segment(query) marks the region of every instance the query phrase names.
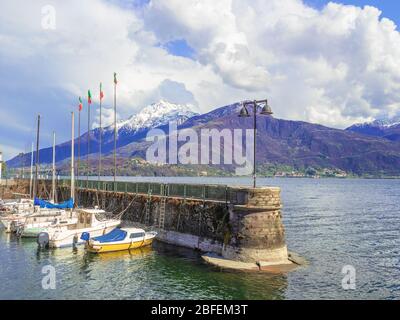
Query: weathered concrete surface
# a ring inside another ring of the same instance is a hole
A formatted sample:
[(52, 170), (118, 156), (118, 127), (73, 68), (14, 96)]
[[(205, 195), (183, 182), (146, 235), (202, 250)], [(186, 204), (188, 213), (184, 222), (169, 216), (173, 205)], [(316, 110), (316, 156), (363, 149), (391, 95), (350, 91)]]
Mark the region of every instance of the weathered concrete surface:
[(286, 273), (294, 270), (298, 267), (307, 265), (308, 263), (304, 258), (293, 252), (289, 252), (288, 255), (287, 262), (283, 263), (273, 263), (261, 261), (255, 262), (243, 262), (235, 260), (231, 260), (214, 253), (209, 253), (202, 255), (203, 260), (208, 263), (218, 268), (225, 270), (235, 271), (254, 272), (261, 272), (277, 274)]
[(288, 254), (285, 239), (285, 233), (282, 221), (281, 211), (280, 188), (265, 188), (252, 189), (246, 188), (237, 189), (235, 193), (237, 198), (231, 198), (232, 204), (229, 220), (232, 234), (229, 241), (224, 247), (222, 251), (222, 256), (227, 259), (237, 261), (257, 263), (261, 261), (265, 264), (275, 265), (288, 263)]
[(231, 260), (225, 258), (219, 255), (209, 253), (201, 256), (207, 263), (212, 265), (221, 269), (228, 270), (236, 271), (253, 272), (258, 272), (275, 273), (277, 274), (289, 272), (295, 269), (298, 265), (289, 261), (285, 263), (281, 264), (278, 263), (274, 264), (267, 263), (261, 261), (257, 263), (251, 262), (246, 262)]

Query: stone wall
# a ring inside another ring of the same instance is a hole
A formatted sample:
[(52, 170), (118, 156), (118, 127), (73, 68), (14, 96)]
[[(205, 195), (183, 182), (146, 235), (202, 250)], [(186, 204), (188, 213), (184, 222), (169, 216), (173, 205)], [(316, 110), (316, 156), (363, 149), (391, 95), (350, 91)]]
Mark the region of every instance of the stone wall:
[(12, 199), (21, 197), (24, 193), (29, 193), (29, 183), (27, 189), (25, 184), (19, 184), (15, 182), (17, 181), (11, 180), (3, 180), (0, 185), (0, 199)]
[[(144, 194), (140, 194), (106, 191), (99, 191), (88, 189), (77, 189), (76, 200), (79, 205), (85, 207), (93, 207), (97, 206), (108, 212), (118, 215), (123, 212), (122, 219), (125, 225), (133, 224), (158, 231), (158, 236), (159, 240), (178, 245), (198, 249), (205, 251), (210, 251), (221, 253), (224, 240), (229, 233), (229, 211), (226, 203), (178, 198), (167, 198), (165, 208), (165, 220), (163, 229), (158, 228), (159, 224), (161, 197), (154, 195), (150, 197)], [(69, 198), (70, 188), (58, 188), (58, 198), (64, 200)], [(146, 205), (149, 200), (150, 205), (148, 218), (146, 216)]]
[(224, 247), (222, 253), (224, 257), (233, 260), (247, 262), (256, 262), (263, 261), (272, 264), (280, 264), (284, 261), (287, 261), (288, 254), (285, 239), (285, 233), (282, 221), (280, 194), (280, 188), (275, 188), (269, 187), (267, 188), (248, 189), (250, 188), (238, 189), (231, 194), (236, 198), (231, 198), (232, 204), (232, 208), (230, 212), (229, 224), (232, 232), (228, 242)]
[[(227, 259), (245, 262), (275, 264), (285, 264), (288, 260), (288, 254), (285, 239), (285, 231), (282, 223), (280, 189), (271, 187), (259, 188), (240, 188), (230, 187), (228, 197), (228, 202), (221, 202), (205, 200), (199, 200), (170, 197), (166, 199), (164, 228), (158, 228), (159, 224), (161, 197), (153, 195), (150, 199), (147, 194), (139, 194), (88, 189), (76, 189), (76, 202), (82, 207), (93, 207), (97, 206), (117, 216), (124, 211), (122, 218), (124, 224), (131, 224), (158, 231), (158, 239), (173, 244), (220, 254)], [(70, 196), (70, 187), (57, 187), (57, 201), (67, 200)], [(50, 186), (42, 181), (38, 188), (38, 196), (49, 197)], [(22, 181), (18, 190), (29, 189), (29, 183), (23, 187)], [(146, 204), (149, 200), (150, 205), (147, 216), (146, 212)]]

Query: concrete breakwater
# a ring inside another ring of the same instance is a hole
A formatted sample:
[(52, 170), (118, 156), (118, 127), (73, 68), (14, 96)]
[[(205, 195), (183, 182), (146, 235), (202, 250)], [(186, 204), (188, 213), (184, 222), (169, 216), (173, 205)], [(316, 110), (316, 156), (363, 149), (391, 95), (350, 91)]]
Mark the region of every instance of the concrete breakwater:
[[(76, 191), (76, 202), (79, 206), (90, 207), (97, 206), (115, 214), (122, 214), (122, 218), (125, 224), (134, 224), (158, 231), (158, 239), (168, 243), (200, 250), (216, 255), (205, 258), (208, 262), (224, 267), (261, 270), (270, 266), (291, 264), (285, 241), (285, 231), (282, 223), (280, 189), (273, 187), (254, 188), (240, 187), (166, 184), (119, 182), (115, 185), (109, 182), (78, 181)], [(58, 181), (57, 192), (58, 201), (63, 201), (68, 199), (70, 195), (69, 181)], [(45, 198), (49, 196), (51, 181), (39, 181), (38, 186), (38, 195)], [(29, 182), (20, 180), (10, 188), (19, 193), (29, 193)], [(239, 263), (237, 264), (226, 264), (227, 260)]]

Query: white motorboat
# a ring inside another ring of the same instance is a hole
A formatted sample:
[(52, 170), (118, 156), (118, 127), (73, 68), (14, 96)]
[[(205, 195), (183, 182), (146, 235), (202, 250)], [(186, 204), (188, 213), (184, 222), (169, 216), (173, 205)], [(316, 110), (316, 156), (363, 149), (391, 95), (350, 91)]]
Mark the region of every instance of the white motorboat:
[(105, 213), (105, 211), (100, 209), (94, 208), (96, 209), (76, 209), (77, 221), (75, 224), (48, 226), (45, 231), (39, 234), (37, 239), (39, 246), (43, 247), (47, 246), (51, 248), (57, 248), (80, 245), (85, 243), (88, 239), (81, 236), (84, 234), (90, 238), (100, 236), (112, 230), (122, 222), (118, 219), (111, 219), (99, 220), (95, 215), (100, 215)]
[(11, 213), (3, 215), (0, 218), (0, 222), (3, 225), (7, 233), (11, 232), (11, 226), (13, 222), (21, 222), (25, 220), (26, 218), (30, 213), (28, 212), (21, 214), (13, 214)]
[(75, 225), (78, 220), (75, 215), (68, 212), (65, 212), (60, 215), (52, 218), (45, 221), (32, 221), (33, 217), (31, 216), (26, 219), (23, 225), (20, 226), (20, 229), (17, 229), (17, 233), (24, 238), (36, 238), (42, 232), (47, 232), (48, 229), (59, 226), (67, 226)]
[(9, 232), (14, 232), (19, 234), (17, 235), (22, 235), (24, 229), (37, 228), (48, 226), (55, 223), (59, 219), (66, 219), (70, 213), (65, 210), (61, 209), (48, 209), (38, 208), (36, 212), (31, 211), (24, 214), (17, 215), (13, 215), (9, 217)]
[(34, 204), (32, 199), (20, 199), (18, 200), (1, 200), (0, 203), (0, 214), (10, 214), (15, 213), (13, 214), (18, 214), (22, 213), (26, 211), (33, 210)]

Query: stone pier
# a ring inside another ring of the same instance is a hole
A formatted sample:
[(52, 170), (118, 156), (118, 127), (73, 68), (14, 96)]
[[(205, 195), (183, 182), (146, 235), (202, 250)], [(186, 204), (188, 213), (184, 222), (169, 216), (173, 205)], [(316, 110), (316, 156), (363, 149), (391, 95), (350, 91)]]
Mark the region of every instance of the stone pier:
[[(127, 183), (111, 190), (105, 184), (76, 189), (76, 199), (79, 206), (90, 207), (98, 206), (117, 215), (124, 210), (123, 224), (131, 224), (158, 231), (158, 240), (172, 244), (197, 249), (205, 253), (203, 257), (205, 261), (221, 268), (277, 272), (289, 270), (299, 263), (288, 251), (285, 240), (285, 232), (282, 220), (282, 207), (280, 193), (280, 188), (272, 187), (253, 188), (243, 187), (211, 187), (225, 189), (213, 191), (220, 191), (226, 195), (218, 199), (210, 199), (205, 196), (210, 192), (207, 186), (183, 186), (184, 196), (176, 195), (154, 194), (154, 190), (163, 190), (159, 184), (152, 184), (151, 189), (153, 193), (140, 192), (143, 188), (143, 183), (138, 188), (138, 183)], [(65, 182), (57, 187), (58, 202), (68, 199), (70, 192), (69, 186)], [(38, 189), (42, 197), (46, 197), (50, 186), (49, 182), (42, 181)], [(189, 187), (200, 189), (203, 188), (202, 197), (188, 194)], [(30, 186), (28, 182), (23, 189), (21, 180), (18, 184), (19, 193)], [(162, 209), (164, 213), (164, 219), (160, 219)], [(159, 222), (163, 221), (161, 228)]]
[(230, 214), (229, 221), (231, 227), (232, 233), (228, 243), (223, 247), (222, 256), (227, 259), (244, 262), (262, 262), (270, 264), (278, 264), (287, 263), (288, 257), (287, 247), (285, 241), (285, 231), (282, 222), (280, 192), (279, 188), (266, 187), (257, 189), (241, 188), (236, 188), (232, 193)]

